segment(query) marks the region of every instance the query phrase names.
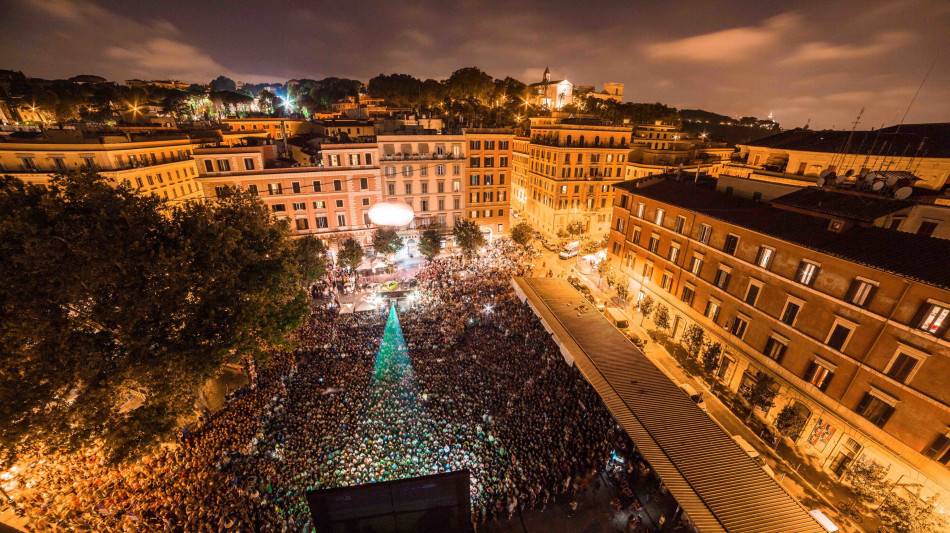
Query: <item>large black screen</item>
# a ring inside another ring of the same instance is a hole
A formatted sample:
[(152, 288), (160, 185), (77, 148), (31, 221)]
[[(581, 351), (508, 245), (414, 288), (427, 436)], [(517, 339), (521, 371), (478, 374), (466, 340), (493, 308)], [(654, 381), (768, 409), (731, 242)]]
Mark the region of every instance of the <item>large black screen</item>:
[(470, 533), (472, 529), (470, 511), (469, 470), (340, 488), (309, 491), (306, 494), (316, 533), (406, 533), (442, 531), (449, 533)]

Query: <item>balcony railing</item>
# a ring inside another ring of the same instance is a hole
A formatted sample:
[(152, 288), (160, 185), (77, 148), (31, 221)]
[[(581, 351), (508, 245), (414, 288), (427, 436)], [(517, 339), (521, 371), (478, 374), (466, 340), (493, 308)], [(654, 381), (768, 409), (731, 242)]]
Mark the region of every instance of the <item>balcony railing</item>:
[(393, 154), (385, 154), (381, 157), (383, 161), (401, 161), (424, 160), (460, 160), (464, 158), (462, 155), (455, 155), (448, 153), (439, 154), (425, 153), (413, 153), (409, 154), (403, 153), (397, 153)]

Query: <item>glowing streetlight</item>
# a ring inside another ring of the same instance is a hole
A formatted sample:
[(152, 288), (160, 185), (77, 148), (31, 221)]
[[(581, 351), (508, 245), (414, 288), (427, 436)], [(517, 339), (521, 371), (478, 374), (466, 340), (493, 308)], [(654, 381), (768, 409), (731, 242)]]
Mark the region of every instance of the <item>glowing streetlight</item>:
[(413, 207), (404, 202), (387, 201), (374, 204), (369, 210), (368, 215), (371, 221), (375, 224), (383, 226), (387, 226), (400, 227), (408, 225), (413, 219), (414, 215)]

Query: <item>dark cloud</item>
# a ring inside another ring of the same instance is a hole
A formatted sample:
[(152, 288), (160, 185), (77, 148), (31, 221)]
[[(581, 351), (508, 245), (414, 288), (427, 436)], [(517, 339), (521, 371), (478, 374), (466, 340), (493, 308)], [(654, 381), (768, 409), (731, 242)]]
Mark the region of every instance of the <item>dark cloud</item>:
[(501, 3), (474, 1), (385, 2), (365, 0), (342, 2), (231, 0), (167, 0), (159, 2), (116, 0), (6, 0), (0, 23), (0, 68), (16, 68), (34, 76), (61, 77), (90, 72), (118, 80), (135, 77), (172, 78), (206, 82), (221, 73), (248, 82), (281, 81), (296, 77), (346, 76), (366, 80), (379, 73), (404, 72), (424, 78), (446, 78), (455, 68), (477, 65), (496, 77), (514, 76), (530, 82), (537, 80), (545, 67), (577, 84), (600, 86), (605, 81), (624, 82), (627, 100), (658, 101), (682, 108), (702, 108), (727, 114), (765, 116), (770, 112), (787, 127), (811, 121), (812, 127), (846, 127), (865, 106), (864, 127), (898, 122), (940, 47), (943, 53), (907, 120), (917, 122), (950, 121), (950, 50), (946, 30), (950, 25), (950, 4), (942, 0), (759, 2), (702, 1), (583, 3), (556, 0)]

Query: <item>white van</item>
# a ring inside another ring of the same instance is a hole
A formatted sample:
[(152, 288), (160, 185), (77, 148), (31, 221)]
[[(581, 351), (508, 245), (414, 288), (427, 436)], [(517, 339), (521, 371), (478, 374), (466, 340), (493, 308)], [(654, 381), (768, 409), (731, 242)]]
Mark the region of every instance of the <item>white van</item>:
[(574, 241), (565, 245), (561, 252), (559, 254), (559, 259), (569, 259), (577, 256), (579, 251), (580, 241)]
[(621, 330), (626, 330), (629, 326), (628, 319), (618, 308), (612, 307), (607, 307), (604, 311), (605, 317), (616, 327)]
[(679, 384), (679, 386), (696, 404), (701, 410), (705, 412), (707, 411), (707, 407), (703, 399), (703, 394), (697, 391), (690, 385), (686, 383)]
[(758, 464), (762, 467), (765, 472), (774, 478), (775, 476), (774, 472), (761, 456), (757, 450), (741, 436), (735, 435), (733, 438), (743, 451)]

